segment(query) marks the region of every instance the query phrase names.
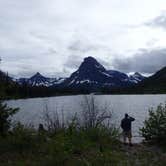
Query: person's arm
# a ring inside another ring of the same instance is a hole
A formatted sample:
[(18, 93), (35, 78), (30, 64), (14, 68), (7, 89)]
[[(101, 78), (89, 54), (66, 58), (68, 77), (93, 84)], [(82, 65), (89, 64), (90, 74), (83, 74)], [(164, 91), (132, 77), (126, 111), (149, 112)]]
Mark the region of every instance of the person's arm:
[(135, 118), (131, 117), (130, 118), (131, 121), (135, 121)]

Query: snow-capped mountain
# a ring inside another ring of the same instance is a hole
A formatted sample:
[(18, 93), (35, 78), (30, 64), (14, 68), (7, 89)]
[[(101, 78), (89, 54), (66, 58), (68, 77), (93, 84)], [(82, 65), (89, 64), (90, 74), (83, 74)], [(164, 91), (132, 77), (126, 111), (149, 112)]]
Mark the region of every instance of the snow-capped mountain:
[(108, 70), (109, 74), (113, 77), (115, 77), (120, 80), (123, 81), (129, 81), (129, 78), (127, 74), (114, 70)]
[(63, 84), (65, 87), (76, 88), (96, 89), (104, 87), (111, 88), (117, 88), (126, 87), (137, 83), (142, 80), (140, 78), (139, 80), (136, 74), (135, 78), (133, 75), (132, 79), (126, 74), (118, 71), (112, 70), (106, 70), (97, 60), (92, 57), (88, 57), (84, 59), (84, 60), (77, 71), (72, 74), (71, 75), (71, 76), (64, 81)]
[(110, 83), (110, 76), (106, 69), (93, 58), (91, 57), (87, 57), (89, 58), (85, 58), (83, 62), (80, 66), (78, 70), (72, 74), (71, 75), (65, 82), (66, 85), (68, 86), (72, 86), (86, 84), (103, 84)]
[(147, 77), (145, 77), (139, 73), (138, 72), (134, 73), (134, 74), (129, 76), (130, 80), (131, 81), (137, 84), (138, 83), (139, 83), (146, 78)]
[(20, 84), (21, 84), (21, 85), (26, 83), (27, 84), (31, 86), (44, 86), (48, 87), (62, 83), (65, 79), (66, 78), (51, 78), (45, 77), (38, 72), (36, 74), (29, 78), (21, 78), (16, 81)]
[(77, 89), (77, 90), (84, 89), (92, 91), (97, 90), (103, 88), (120, 88), (127, 87), (131, 85), (137, 84), (142, 81), (145, 77), (138, 73), (128, 76), (127, 74), (114, 70), (106, 70), (95, 58), (91, 57), (88, 57), (84, 59), (77, 71), (71, 74), (71, 76), (67, 78), (51, 78), (45, 77), (39, 73), (37, 73), (31, 77), (29, 78), (21, 78), (16, 81), (20, 84), (24, 84), (25, 83), (31, 86), (37, 86), (56, 87), (60, 89), (66, 88)]

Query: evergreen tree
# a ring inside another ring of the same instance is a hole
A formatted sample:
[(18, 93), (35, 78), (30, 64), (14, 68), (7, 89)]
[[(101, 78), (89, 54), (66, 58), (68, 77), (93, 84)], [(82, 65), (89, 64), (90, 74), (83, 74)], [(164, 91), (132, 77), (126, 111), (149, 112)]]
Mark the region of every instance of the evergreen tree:
[(156, 109), (151, 108), (149, 111), (149, 117), (148, 119), (144, 121), (144, 127), (140, 129), (142, 136), (148, 141), (150, 141), (163, 144), (162, 143), (166, 144), (166, 102), (164, 105), (160, 104)]
[(4, 104), (2, 100), (0, 100), (0, 136), (5, 136), (9, 129), (11, 125), (11, 118), (14, 114), (18, 112), (19, 109), (18, 108), (14, 108), (14, 109), (7, 106), (7, 104)]

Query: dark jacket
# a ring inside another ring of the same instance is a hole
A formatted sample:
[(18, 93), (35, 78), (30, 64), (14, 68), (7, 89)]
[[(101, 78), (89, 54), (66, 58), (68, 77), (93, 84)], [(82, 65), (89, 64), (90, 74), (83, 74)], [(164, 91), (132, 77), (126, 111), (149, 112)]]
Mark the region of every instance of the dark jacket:
[(127, 117), (127, 118), (122, 119), (121, 123), (121, 127), (123, 130), (124, 131), (130, 131), (131, 129), (131, 125), (132, 121), (136, 120), (135, 119), (131, 117)]

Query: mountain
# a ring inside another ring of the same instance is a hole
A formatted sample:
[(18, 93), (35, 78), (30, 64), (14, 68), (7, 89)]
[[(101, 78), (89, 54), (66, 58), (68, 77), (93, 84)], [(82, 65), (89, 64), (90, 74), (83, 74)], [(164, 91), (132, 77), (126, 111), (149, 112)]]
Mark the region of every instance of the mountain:
[(137, 84), (138, 83), (139, 83), (146, 78), (147, 77), (145, 77), (139, 73), (138, 72), (134, 73), (134, 74), (129, 76), (130, 81), (131, 81)]
[(63, 91), (65, 89), (69, 90), (71, 92), (75, 91), (79, 92), (83, 91), (90, 92), (99, 91), (103, 89), (115, 89), (129, 87), (134, 85), (137, 84), (142, 81), (145, 77), (138, 73), (128, 76), (127, 74), (114, 70), (108, 70), (98, 62), (95, 58), (91, 57), (86, 57), (81, 64), (78, 69), (67, 78), (51, 78), (45, 77), (38, 72), (36, 74), (29, 78), (21, 78), (16, 81), (21, 85), (27, 84), (33, 87), (37, 86), (38, 87), (42, 86), (45, 87), (50, 87), (54, 89), (61, 90)]
[(145, 79), (140, 83), (138, 84), (137, 89), (140, 89), (141, 92), (146, 93), (150, 93), (148, 92), (155, 93), (165, 93), (166, 91), (166, 67), (164, 67), (153, 75)]
[(84, 89), (92, 91), (99, 90), (103, 88), (108, 88), (113, 89), (118, 88), (127, 87), (131, 85), (135, 84), (143, 80), (139, 77), (139, 80), (136, 76), (131, 78), (127, 75), (124, 73), (118, 71), (112, 70), (106, 70), (95, 58), (91, 57), (88, 57), (84, 59), (84, 60), (81, 64), (77, 71), (76, 71), (68, 78), (63, 82), (63, 87), (67, 87), (73, 89)]
[(153, 75), (147, 78), (137, 72), (132, 75), (128, 75), (122, 72), (114, 70), (108, 70), (98, 62), (95, 58), (91, 57), (86, 57), (83, 61), (77, 70), (73, 73), (67, 78), (53, 78), (45, 77), (38, 72), (30, 78), (23, 78), (15, 79), (10, 77), (6, 74), (0, 70), (0, 97), (6, 98), (15, 97), (32, 97), (51, 96), (65, 94), (73, 94), (84, 93), (99, 92), (115, 94), (138, 94), (143, 93), (147, 94), (150, 93), (166, 93), (166, 66), (157, 72)]
[(49, 87), (54, 85), (59, 84), (63, 82), (65, 78), (51, 78), (45, 77), (38, 72), (36, 74), (29, 78), (19, 78), (17, 81), (20, 85), (25, 84), (25, 83), (31, 86), (42, 86)]
[(108, 70), (108, 72), (112, 77), (116, 77), (117, 79), (124, 80), (128, 81), (129, 78), (127, 74), (114, 70)]

